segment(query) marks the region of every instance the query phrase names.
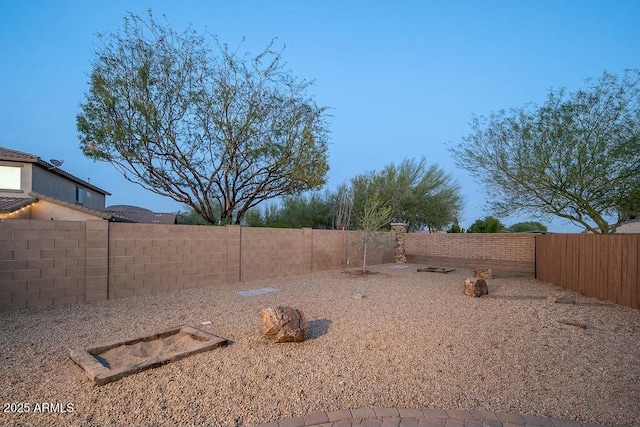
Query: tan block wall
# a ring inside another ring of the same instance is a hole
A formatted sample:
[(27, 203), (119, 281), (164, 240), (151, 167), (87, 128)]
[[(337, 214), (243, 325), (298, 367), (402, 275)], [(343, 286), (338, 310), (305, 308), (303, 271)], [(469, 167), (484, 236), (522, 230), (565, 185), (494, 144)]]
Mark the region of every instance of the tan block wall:
[(312, 234), (312, 240), (310, 262), (313, 271), (320, 271), (340, 268), (343, 262), (348, 256), (346, 245), (348, 241), (348, 235), (352, 232), (346, 231), (324, 230), (309, 230)]
[[(91, 252), (91, 261), (87, 264), (87, 242), (91, 242), (95, 250), (106, 250), (106, 223), (54, 221), (24, 220), (8, 220), (0, 222), (0, 310), (8, 310), (47, 306), (55, 306), (71, 304), (88, 300), (92, 301), (106, 298), (105, 290), (106, 267), (105, 262), (98, 266), (93, 264), (95, 253)], [(103, 278), (102, 282), (95, 282), (95, 278)], [(87, 279), (91, 281), (87, 289)], [(105, 260), (101, 254), (98, 258)]]
[(227, 255), (229, 230), (225, 227), (184, 226), (148, 224), (110, 223), (109, 243), (109, 298), (119, 298), (129, 296), (150, 294), (213, 285), (228, 282), (234, 278), (228, 276), (229, 267)]
[[(0, 311), (43, 306), (53, 306), (164, 292), (236, 282), (304, 274), (316, 271), (340, 268), (344, 259), (350, 259), (349, 267), (362, 266), (362, 233), (354, 231), (345, 232), (328, 230), (294, 229), (243, 228), (238, 226), (216, 227), (115, 223), (104, 221), (49, 221), (31, 220), (0, 220)], [(379, 233), (379, 238), (368, 248), (368, 265), (393, 261), (393, 239), (391, 233)]]
[(405, 235), (405, 248), (408, 262), (438, 262), (443, 265), (448, 266), (468, 267), (481, 266), (498, 269), (533, 273), (535, 269), (535, 234), (523, 233), (434, 233), (418, 232)]
[(304, 274), (304, 229), (280, 229), (247, 227), (241, 229), (241, 281), (245, 281)]

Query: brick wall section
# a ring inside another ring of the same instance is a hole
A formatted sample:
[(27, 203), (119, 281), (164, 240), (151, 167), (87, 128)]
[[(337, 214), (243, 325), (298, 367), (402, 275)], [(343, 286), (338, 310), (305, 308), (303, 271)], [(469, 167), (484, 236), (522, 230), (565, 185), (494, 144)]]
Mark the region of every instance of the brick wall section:
[[(267, 278), (282, 277), (340, 268), (344, 259), (350, 259), (349, 267), (362, 266), (362, 241), (360, 232), (327, 230), (247, 228), (237, 226), (217, 227), (114, 223), (103, 221), (82, 221), (0, 220), (0, 311), (45, 306), (54, 306), (149, 294)], [(391, 233), (380, 233), (379, 241), (368, 248), (368, 265), (393, 262), (393, 239)]]
[(241, 229), (241, 281), (247, 281), (303, 274), (305, 269), (303, 264), (304, 256), (304, 229), (278, 229), (245, 227)]
[(108, 299), (108, 255), (109, 223), (101, 220), (87, 221), (86, 226), (85, 264), (86, 268), (84, 281), (85, 285), (85, 301), (88, 302), (100, 301)]
[(310, 263), (309, 268), (315, 271), (320, 271), (339, 268), (347, 257), (346, 250), (343, 245), (347, 240), (347, 233), (352, 233), (347, 231), (323, 230), (309, 230), (312, 234), (312, 247), (308, 248), (310, 255)]
[(86, 222), (71, 222), (24, 220), (0, 221), (0, 310), (8, 310), (47, 306), (55, 306), (71, 304), (85, 301), (86, 275)]
[(481, 266), (501, 270), (518, 271), (530, 273), (535, 272), (535, 234), (523, 233), (476, 233), (454, 234), (417, 232), (405, 235), (405, 248), (408, 261), (416, 263), (438, 263), (444, 266), (470, 267)]
[(233, 253), (238, 246), (229, 236), (240, 229), (220, 227), (182, 226), (151, 224), (110, 223), (109, 231), (109, 298), (118, 298), (136, 295), (145, 295), (191, 288), (207, 286), (234, 281), (233, 272), (237, 267), (237, 260), (227, 258), (227, 251)]

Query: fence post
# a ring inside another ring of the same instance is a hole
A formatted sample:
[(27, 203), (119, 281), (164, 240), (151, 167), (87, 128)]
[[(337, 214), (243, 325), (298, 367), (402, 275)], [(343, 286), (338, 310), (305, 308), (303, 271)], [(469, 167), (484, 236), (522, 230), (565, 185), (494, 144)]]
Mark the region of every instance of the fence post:
[(302, 228), (303, 246), (303, 254), (302, 258), (303, 266), (303, 274), (313, 273), (313, 239), (314, 237), (312, 228)]
[(85, 236), (86, 240), (85, 247), (85, 279), (84, 283), (85, 293), (85, 302), (91, 302), (100, 301), (109, 299), (109, 228), (111, 224), (107, 221), (101, 220), (86, 220)]
[(242, 275), (241, 266), (242, 262), (241, 249), (241, 225), (226, 225), (227, 233), (227, 283), (236, 283), (242, 281)]

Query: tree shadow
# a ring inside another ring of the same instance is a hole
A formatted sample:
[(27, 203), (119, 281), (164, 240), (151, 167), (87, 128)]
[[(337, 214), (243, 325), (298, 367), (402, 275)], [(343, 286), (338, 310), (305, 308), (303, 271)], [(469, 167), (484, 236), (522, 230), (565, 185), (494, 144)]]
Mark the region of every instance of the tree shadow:
[(327, 333), (332, 320), (328, 319), (318, 319), (316, 320), (312, 320), (308, 322), (307, 340), (311, 340), (319, 337)]

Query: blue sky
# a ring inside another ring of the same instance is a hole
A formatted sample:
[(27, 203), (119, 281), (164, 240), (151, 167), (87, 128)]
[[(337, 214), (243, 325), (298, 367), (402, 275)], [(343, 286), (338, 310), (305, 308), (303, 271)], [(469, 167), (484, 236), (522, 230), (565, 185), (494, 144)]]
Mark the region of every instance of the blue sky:
[[(301, 79), (316, 80), (312, 92), (319, 105), (331, 107), (328, 188), (332, 190), (352, 176), (423, 155), (452, 174), (461, 186), (465, 204), (460, 224), (465, 228), (488, 213), (484, 190), (467, 172), (456, 168), (446, 146), (459, 143), (470, 132), (469, 123), (473, 114), (486, 115), (496, 110), (543, 102), (550, 88), (578, 89), (586, 78), (597, 78), (605, 69), (616, 74), (628, 68), (640, 68), (640, 1), (539, 0), (523, 1), (238, 1), (18, 1), (0, 0), (0, 145), (24, 151), (46, 159), (64, 159), (63, 169), (112, 193), (106, 204), (134, 204), (158, 211), (177, 211), (183, 206), (125, 181), (109, 164), (95, 163), (82, 155), (74, 121), (88, 86), (88, 76), (96, 47), (96, 33), (116, 32), (129, 11), (143, 16), (150, 7), (156, 16), (164, 13), (174, 29), (182, 30), (190, 24), (196, 29), (207, 30), (232, 46), (246, 39), (242, 49), (255, 53), (275, 37), (286, 47), (284, 58), (294, 75)], [(549, 224), (552, 231), (580, 231), (575, 227), (559, 219)], [(530, 218), (503, 218), (507, 225)]]

